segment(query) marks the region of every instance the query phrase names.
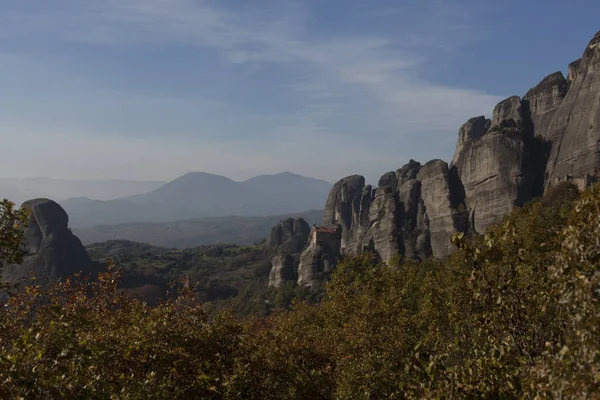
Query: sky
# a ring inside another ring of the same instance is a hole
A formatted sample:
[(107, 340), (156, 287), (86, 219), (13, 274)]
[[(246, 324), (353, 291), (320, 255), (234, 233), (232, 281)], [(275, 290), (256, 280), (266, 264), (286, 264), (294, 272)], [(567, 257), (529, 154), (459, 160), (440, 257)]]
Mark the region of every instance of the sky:
[(551, 72), (566, 71), (568, 63), (580, 57), (587, 43), (599, 29), (600, 1), (508, 0), (387, 0), (271, 0), (0, 0), (0, 173), (0, 177), (49, 177), (73, 179), (101, 179), (170, 180), (190, 171), (216, 173), (236, 180), (287, 171), (335, 182), (345, 176), (359, 173), (375, 184), (381, 174), (398, 168), (412, 158), (423, 163), (435, 157), (451, 161), (459, 126), (472, 116), (490, 115), (496, 103), (510, 95), (522, 95)]

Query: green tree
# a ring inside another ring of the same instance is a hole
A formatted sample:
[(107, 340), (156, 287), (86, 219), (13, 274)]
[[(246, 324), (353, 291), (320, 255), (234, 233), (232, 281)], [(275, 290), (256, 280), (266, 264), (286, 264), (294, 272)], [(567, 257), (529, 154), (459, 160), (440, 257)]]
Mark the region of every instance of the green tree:
[(22, 242), (24, 230), (22, 229), (24, 224), (26, 224), (28, 216), (27, 210), (23, 209), (15, 209), (15, 204), (4, 198), (0, 203), (0, 264), (9, 263), (21, 263), (23, 259), (23, 253)]
[(221, 314), (210, 322), (195, 299), (193, 289), (185, 284), (177, 299), (164, 302), (153, 308), (117, 292), (118, 272), (114, 267), (109, 267), (109, 272), (100, 274), (95, 282), (68, 278), (47, 289), (30, 286), (27, 291), (11, 297), (0, 316), (0, 398), (50, 399), (59, 398), (104, 399), (110, 398), (129, 399), (156, 398), (160, 399), (225, 398), (229, 390), (228, 385), (236, 358), (241, 327), (230, 314)]
[(537, 370), (535, 383), (540, 395), (545, 397), (586, 399), (600, 397), (600, 185), (597, 184), (584, 193), (581, 199), (572, 211), (567, 225), (560, 236), (560, 252), (554, 261), (550, 270), (554, 285), (554, 292), (559, 298), (559, 317), (564, 329), (564, 336), (547, 342), (546, 358)]

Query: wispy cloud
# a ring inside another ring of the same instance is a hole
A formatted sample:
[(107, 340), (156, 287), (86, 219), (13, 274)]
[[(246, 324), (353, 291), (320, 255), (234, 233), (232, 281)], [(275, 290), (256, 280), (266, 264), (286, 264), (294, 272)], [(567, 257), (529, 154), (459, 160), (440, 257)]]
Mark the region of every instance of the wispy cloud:
[[(11, 8), (0, 19), (0, 37), (33, 36), (91, 46), (120, 48), (161, 45), (183, 45), (216, 52), (224, 63), (256, 71), (267, 68), (278, 68), (286, 72), (286, 82), (274, 85), (304, 99), (300, 106), (283, 118), (274, 117), (275, 122), (270, 128), (272, 152), (253, 158), (255, 165), (265, 168), (264, 158), (271, 159), (272, 170), (284, 169), (289, 158), (279, 159), (273, 156), (277, 151), (285, 151), (288, 142), (294, 143), (290, 147), (298, 149), (298, 144), (312, 139), (356, 154), (335, 141), (342, 137), (351, 145), (367, 144), (361, 152), (395, 158), (394, 163), (404, 162), (399, 151), (391, 148), (407, 139), (413, 139), (424, 132), (444, 137), (446, 143), (452, 143), (459, 125), (467, 118), (490, 111), (499, 98), (483, 92), (429, 82), (421, 75), (421, 67), (435, 61), (435, 53), (441, 48), (452, 48), (463, 43), (469, 28), (469, 15), (466, 9), (457, 5), (451, 7), (435, 0), (411, 1), (404, 3), (406, 7), (416, 7), (417, 11), (412, 13), (406, 8), (371, 10), (370, 18), (390, 17), (400, 12), (414, 17), (392, 34), (361, 25), (340, 35), (311, 30), (312, 16), (308, 3), (285, 1), (260, 2), (260, 6), (225, 7), (225, 2), (182, 0), (62, 0), (55, 7), (37, 8)], [(425, 156), (440, 149), (421, 151), (428, 143), (414, 143), (415, 150)], [(380, 146), (371, 145), (363, 138), (375, 132)], [(339, 172), (361, 169), (344, 163)], [(435, 27), (424, 33), (423, 25)]]

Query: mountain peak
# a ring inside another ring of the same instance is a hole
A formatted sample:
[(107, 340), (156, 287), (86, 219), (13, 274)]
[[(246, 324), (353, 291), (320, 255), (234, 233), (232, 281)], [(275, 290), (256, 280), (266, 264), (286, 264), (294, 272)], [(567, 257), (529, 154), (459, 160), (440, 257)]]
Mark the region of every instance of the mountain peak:
[(149, 192), (106, 202), (95, 202), (79, 200), (64, 202), (75, 226), (77, 227), (130, 222), (161, 222), (192, 218), (235, 215), (240, 216), (259, 216), (284, 214), (322, 208), (324, 200), (332, 185), (327, 182), (303, 176), (287, 171), (273, 175), (263, 175), (244, 182), (237, 182), (227, 177), (205, 172), (190, 172)]
[(301, 175), (293, 173), (289, 171), (286, 171), (275, 174), (274, 176), (301, 176)]
[(289, 180), (309, 182), (318, 182), (324, 185), (332, 186), (331, 183), (321, 179), (310, 177), (308, 177), (288, 171), (272, 174), (266, 174), (257, 176), (249, 179), (242, 183), (255, 183), (263, 181), (271, 181), (275, 180), (280, 181)]
[(210, 177), (221, 178), (230, 179), (226, 177), (221, 175), (211, 173), (200, 171), (193, 171), (185, 174), (175, 179), (176, 180), (184, 178), (195, 178)]

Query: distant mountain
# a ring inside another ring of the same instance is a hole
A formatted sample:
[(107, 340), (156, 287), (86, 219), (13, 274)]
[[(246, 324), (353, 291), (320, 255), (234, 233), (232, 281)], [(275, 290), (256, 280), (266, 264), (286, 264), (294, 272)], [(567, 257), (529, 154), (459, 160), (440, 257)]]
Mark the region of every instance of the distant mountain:
[(170, 219), (175, 216), (179, 218), (187, 218), (207, 216), (242, 215), (248, 215), (242, 211), (244, 206), (250, 201), (254, 201), (259, 193), (253, 191), (249, 191), (241, 184), (223, 176), (199, 172), (193, 172), (184, 175), (172, 181), (149, 193), (133, 196), (123, 200), (137, 204), (156, 205), (170, 211), (166, 213), (176, 213), (166, 217)]
[(57, 201), (75, 197), (86, 197), (91, 199), (104, 200), (108, 200), (126, 197), (141, 193), (146, 193), (156, 189), (166, 183), (159, 181), (104, 180), (77, 180), (43, 178), (26, 178), (22, 179), (6, 178), (0, 178), (0, 197), (8, 199), (18, 204), (32, 198), (49, 198)]
[[(322, 209), (325, 203), (327, 196), (333, 185), (330, 183), (319, 179), (309, 178), (289, 172), (285, 172), (274, 175), (261, 175), (243, 182), (244, 186), (262, 194), (267, 200), (264, 204), (269, 204), (268, 209), (264, 210), (263, 214), (269, 214), (282, 213), (312, 209)], [(267, 199), (277, 199), (278, 206), (270, 203)], [(260, 208), (260, 204), (255, 204), (255, 207)]]
[(244, 182), (236, 182), (226, 177), (202, 172), (193, 172), (182, 176), (148, 193), (107, 201), (99, 201), (86, 198), (73, 198), (60, 202), (70, 216), (71, 225), (76, 228), (87, 228), (97, 225), (110, 225), (134, 222), (164, 222), (194, 218), (234, 216), (263, 216), (302, 212), (306, 210), (322, 208), (332, 185), (326, 181), (305, 177), (287, 172), (274, 175), (265, 175), (253, 178)]
[(10, 183), (5, 180), (0, 180), (0, 199), (7, 199), (19, 205), (30, 199), (41, 198), (56, 198), (48, 193), (31, 187), (24, 187), (16, 185)]
[(294, 214), (254, 217), (217, 217), (181, 220), (172, 222), (154, 223), (131, 223), (115, 225), (100, 225), (90, 228), (72, 229), (84, 244), (114, 240), (127, 240), (146, 243), (157, 246), (173, 248), (186, 248), (202, 245), (225, 244), (236, 244), (240, 245), (251, 244), (255, 241), (265, 239), (269, 234), (271, 228), (282, 220), (291, 217), (301, 217), (310, 225), (320, 223), (324, 212), (320, 210), (313, 210)]

